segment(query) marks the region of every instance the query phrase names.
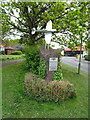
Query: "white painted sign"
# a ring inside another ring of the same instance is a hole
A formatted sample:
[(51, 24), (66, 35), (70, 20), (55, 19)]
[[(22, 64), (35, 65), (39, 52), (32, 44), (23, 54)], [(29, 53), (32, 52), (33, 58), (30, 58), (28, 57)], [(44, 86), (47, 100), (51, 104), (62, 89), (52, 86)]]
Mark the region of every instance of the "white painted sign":
[(39, 30), (41, 29), (37, 30), (34, 28), (32, 30), (32, 34), (35, 34), (35, 32), (43, 32), (45, 35), (45, 40), (47, 44), (50, 44), (51, 43), (52, 33), (53, 32), (57, 31), (55, 30), (57, 29), (52, 29), (52, 21), (51, 20), (47, 22), (46, 29)]
[(49, 71), (56, 71), (57, 70), (58, 62), (58, 58), (49, 58)]

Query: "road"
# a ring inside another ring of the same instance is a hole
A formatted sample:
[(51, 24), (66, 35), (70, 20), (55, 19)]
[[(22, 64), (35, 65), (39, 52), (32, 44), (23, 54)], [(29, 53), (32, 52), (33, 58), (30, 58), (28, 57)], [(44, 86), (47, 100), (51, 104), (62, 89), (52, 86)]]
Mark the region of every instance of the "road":
[[(67, 64), (76, 68), (78, 68), (79, 59), (75, 57), (65, 57), (67, 56), (61, 58), (61, 62)], [(89, 73), (90, 73), (89, 67), (90, 63), (90, 61), (87, 61), (82, 58), (81, 63), (81, 70), (86, 72)]]
[[(65, 57), (67, 56), (61, 58), (61, 62), (67, 64), (76, 68), (78, 68), (78, 64), (79, 62), (78, 58), (74, 57)], [(82, 59), (81, 64), (81, 70), (86, 72), (89, 73), (90, 73), (89, 67), (90, 65), (90, 60), (89, 62), (84, 60), (85, 59)], [(26, 59), (22, 59), (20, 60), (14, 60), (10, 61), (0, 62), (0, 67), (2, 67), (12, 64), (16, 64), (14, 63), (20, 62)]]

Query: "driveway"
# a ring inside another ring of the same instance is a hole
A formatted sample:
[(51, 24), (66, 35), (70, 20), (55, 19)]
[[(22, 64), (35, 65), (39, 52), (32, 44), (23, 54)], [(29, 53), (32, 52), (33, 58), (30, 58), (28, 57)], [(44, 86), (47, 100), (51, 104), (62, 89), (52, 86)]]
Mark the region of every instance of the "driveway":
[[(73, 67), (78, 68), (79, 59), (75, 57), (67, 57), (65, 56), (61, 58), (61, 62), (69, 65)], [(81, 70), (86, 72), (89, 73), (90, 73), (89, 69), (90, 61), (83, 60), (85, 59), (83, 58), (82, 57), (81, 64)]]

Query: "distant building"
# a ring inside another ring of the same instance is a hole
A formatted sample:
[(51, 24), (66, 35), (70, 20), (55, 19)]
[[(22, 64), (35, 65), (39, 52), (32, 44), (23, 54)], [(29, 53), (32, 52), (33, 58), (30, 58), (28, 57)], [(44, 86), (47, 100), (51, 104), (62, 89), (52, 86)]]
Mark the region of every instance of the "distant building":
[(2, 40), (0, 43), (0, 54), (7, 54), (5, 55), (10, 54), (15, 51), (22, 51), (24, 47), (22, 45), (18, 44), (17, 44), (13, 46), (7, 46), (6, 43)]
[(5, 54), (8, 55), (6, 54), (10, 54), (15, 51), (16, 51), (16, 49), (12, 47), (5, 47)]
[(0, 44), (0, 54), (4, 54), (5, 50), (5, 48), (6, 44), (2, 41)]
[[(78, 46), (76, 46), (73, 50), (69, 48), (66, 48), (64, 51), (64, 55), (67, 56), (75, 56), (80, 54), (80, 47)], [(83, 55), (83, 53), (85, 50), (85, 46), (82, 46), (81, 54)]]

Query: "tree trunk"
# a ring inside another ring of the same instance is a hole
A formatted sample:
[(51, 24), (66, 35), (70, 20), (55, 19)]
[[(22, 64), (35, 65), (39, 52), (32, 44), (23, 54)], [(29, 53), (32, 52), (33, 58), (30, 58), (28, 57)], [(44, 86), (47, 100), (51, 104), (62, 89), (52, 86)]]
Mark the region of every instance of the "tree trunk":
[(81, 58), (82, 46), (82, 36), (81, 38), (81, 42), (80, 51), (80, 55), (78, 67), (78, 74), (80, 74), (81, 62)]
[(35, 36), (31, 35), (30, 34), (29, 41), (29, 45), (35, 45)]

